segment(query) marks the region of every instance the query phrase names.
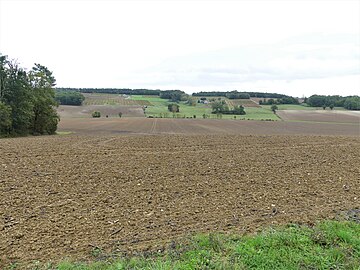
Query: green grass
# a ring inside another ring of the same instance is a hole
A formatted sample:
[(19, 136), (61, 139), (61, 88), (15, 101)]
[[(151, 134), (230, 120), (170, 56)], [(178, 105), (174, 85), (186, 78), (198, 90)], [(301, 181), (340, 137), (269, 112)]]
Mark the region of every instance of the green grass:
[(270, 228), (260, 233), (253, 235), (242, 236), (218, 234), (197, 235), (191, 238), (169, 246), (164, 253), (154, 254), (149, 256), (125, 257), (114, 260), (101, 261), (90, 263), (76, 263), (65, 261), (56, 266), (48, 265), (41, 269), (77, 270), (114, 269), (223, 269), (355, 269), (360, 269), (360, 224), (347, 221), (324, 221), (313, 227), (294, 225), (276, 228)]
[[(148, 101), (153, 105), (149, 105), (146, 110), (146, 115), (148, 116), (162, 118), (172, 118), (174, 117), (173, 113), (169, 112), (167, 106), (172, 103), (168, 100), (162, 99), (158, 96), (131, 95), (131, 100), (142, 101)], [(179, 102), (180, 112), (175, 115), (175, 117), (180, 118), (193, 118), (195, 114), (195, 117), (199, 119), (203, 118), (204, 113), (208, 118), (215, 119), (219, 118), (217, 116), (211, 113), (211, 107), (208, 103), (207, 105), (198, 103), (194, 106), (190, 106), (184, 102)], [(275, 121), (281, 119), (271, 111), (271, 105), (264, 105), (261, 107), (245, 107), (246, 115), (236, 115), (236, 119), (249, 120), (271, 120)], [(310, 107), (303, 105), (295, 105), (281, 104), (277, 105), (279, 110), (312, 110), (323, 109), (321, 108)], [(221, 119), (234, 119), (234, 115), (226, 115), (222, 114)], [(106, 103), (111, 106), (111, 100)], [(343, 108), (334, 108), (337, 110), (343, 110)]]
[(72, 131), (57, 131), (56, 134), (61, 136), (64, 135), (69, 135), (73, 133)]
[[(155, 96), (136, 96), (134, 94), (131, 98), (135, 100), (147, 100), (154, 106), (148, 106), (146, 110), (146, 116), (169, 118), (173, 118), (173, 113), (169, 112), (167, 107), (171, 102), (165, 99), (160, 98)], [(179, 113), (175, 114), (175, 117), (184, 118), (188, 118), (196, 116), (196, 118), (203, 118), (204, 113), (208, 118), (215, 119), (218, 117), (214, 114), (210, 114), (212, 110), (210, 105), (201, 104), (197, 103), (196, 106), (191, 106), (183, 102), (179, 102), (180, 109)], [(270, 108), (262, 108), (250, 107), (245, 109), (247, 115), (236, 115), (236, 119), (253, 120), (279, 120), (279, 118), (272, 112)], [(234, 115), (227, 115), (223, 114), (220, 119), (234, 119)]]

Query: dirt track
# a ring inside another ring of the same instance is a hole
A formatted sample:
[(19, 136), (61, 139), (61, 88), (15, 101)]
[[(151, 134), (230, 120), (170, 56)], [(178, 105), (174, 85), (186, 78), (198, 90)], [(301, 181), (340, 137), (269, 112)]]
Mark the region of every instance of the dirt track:
[(0, 140), (0, 266), (14, 261), (49, 260), (57, 261), (65, 257), (81, 260), (91, 258), (91, 252), (95, 246), (107, 251), (126, 252), (133, 250), (159, 249), (167, 242), (192, 232), (223, 231), (243, 232), (252, 231), (263, 226), (293, 222), (305, 222), (310, 223), (322, 218), (333, 218), (339, 210), (360, 207), (360, 137), (292, 136), (240, 136), (236, 135), (188, 136), (181, 135), (113, 136), (74, 136), (70, 135), (11, 139)]

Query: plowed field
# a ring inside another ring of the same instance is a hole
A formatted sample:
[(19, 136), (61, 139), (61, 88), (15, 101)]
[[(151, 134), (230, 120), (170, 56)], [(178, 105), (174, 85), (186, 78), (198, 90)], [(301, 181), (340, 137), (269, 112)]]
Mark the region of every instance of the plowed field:
[(339, 211), (360, 207), (360, 137), (306, 136), (175, 135), (109, 136), (79, 136), (71, 135), (9, 139), (0, 139), (0, 267), (14, 261), (28, 262), (33, 260), (56, 261), (66, 257), (78, 260), (89, 259), (95, 247), (107, 252), (126, 252), (163, 249), (170, 241), (194, 232), (224, 231), (241, 233), (254, 231), (264, 226), (293, 222), (310, 223), (320, 219), (335, 217)]
[(210, 119), (187, 119), (155, 118), (142, 118), (138, 117), (128, 118), (121, 118), (102, 118), (98, 119), (88, 118), (62, 118), (59, 127), (59, 131), (71, 131), (80, 134), (227, 134), (266, 135), (281, 134), (326, 135), (339, 135), (360, 136), (360, 123), (328, 123), (306, 122), (267, 121), (222, 120)]
[(313, 110), (309, 111), (299, 110), (279, 110), (277, 113), (283, 120), (288, 121), (304, 121), (321, 122), (350, 123), (354, 123), (360, 126), (360, 111), (350, 111), (346, 110), (342, 111), (336, 110), (331, 111), (329, 110)]

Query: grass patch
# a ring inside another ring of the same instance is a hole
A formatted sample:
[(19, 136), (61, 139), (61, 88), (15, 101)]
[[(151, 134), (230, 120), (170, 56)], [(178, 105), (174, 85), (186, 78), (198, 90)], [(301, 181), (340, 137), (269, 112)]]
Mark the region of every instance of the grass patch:
[(57, 131), (56, 134), (57, 135), (63, 136), (64, 135), (69, 135), (73, 133), (72, 131)]
[(178, 243), (172, 243), (164, 253), (150, 256), (126, 257), (118, 260), (96, 262), (88, 264), (82, 263), (63, 262), (57, 265), (55, 269), (64, 270), (120, 269), (222, 269), (360, 269), (360, 224), (348, 221), (324, 221), (313, 227), (294, 225), (276, 228), (270, 228), (260, 233), (254, 235), (240, 236), (217, 234), (197, 235), (185, 241)]

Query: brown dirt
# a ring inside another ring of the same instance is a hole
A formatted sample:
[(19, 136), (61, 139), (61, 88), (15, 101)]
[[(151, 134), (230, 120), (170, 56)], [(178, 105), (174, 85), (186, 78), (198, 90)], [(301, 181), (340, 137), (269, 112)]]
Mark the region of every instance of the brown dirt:
[(87, 105), (120, 105), (127, 106), (131, 105), (144, 106), (144, 105), (148, 106), (153, 105), (147, 100), (133, 100), (123, 96), (124, 95), (108, 94), (84, 93), (83, 93), (86, 99), (85, 98), (84, 104)]
[(196, 232), (224, 231), (241, 233), (254, 231), (264, 226), (294, 222), (311, 223), (324, 218), (332, 218), (341, 210), (360, 208), (360, 137), (310, 136), (263, 136), (213, 135), (79, 136), (71, 135), (8, 139), (0, 140), (0, 267), (15, 261), (28, 262), (34, 260), (57, 262), (65, 257), (78, 260), (92, 259), (91, 252), (96, 246), (107, 252), (130, 252), (134, 250), (151, 250), (160, 248), (171, 240)]
[(123, 117), (145, 117), (142, 107), (137, 105), (135, 106), (111, 105), (88, 105), (78, 106), (60, 105), (57, 110), (58, 114), (59, 114), (61, 119), (70, 118), (92, 118), (92, 112), (99, 111), (104, 118), (107, 114), (110, 117), (118, 117), (119, 112), (121, 112)]
[(204, 119), (168, 119), (135, 118), (102, 118), (98, 119), (62, 118), (59, 127), (59, 131), (72, 131), (81, 134), (226, 134), (267, 135), (282, 134), (325, 135), (339, 135), (360, 136), (360, 124), (350, 123), (323, 123), (301, 122), (292, 122), (278, 121), (274, 122), (260, 121), (228, 120)]
[(348, 123), (354, 123), (360, 125), (360, 111), (356, 111), (328, 110), (308, 110), (310, 111), (302, 110), (280, 110), (276, 112), (283, 120), (288, 121), (301, 121), (324, 122)]

